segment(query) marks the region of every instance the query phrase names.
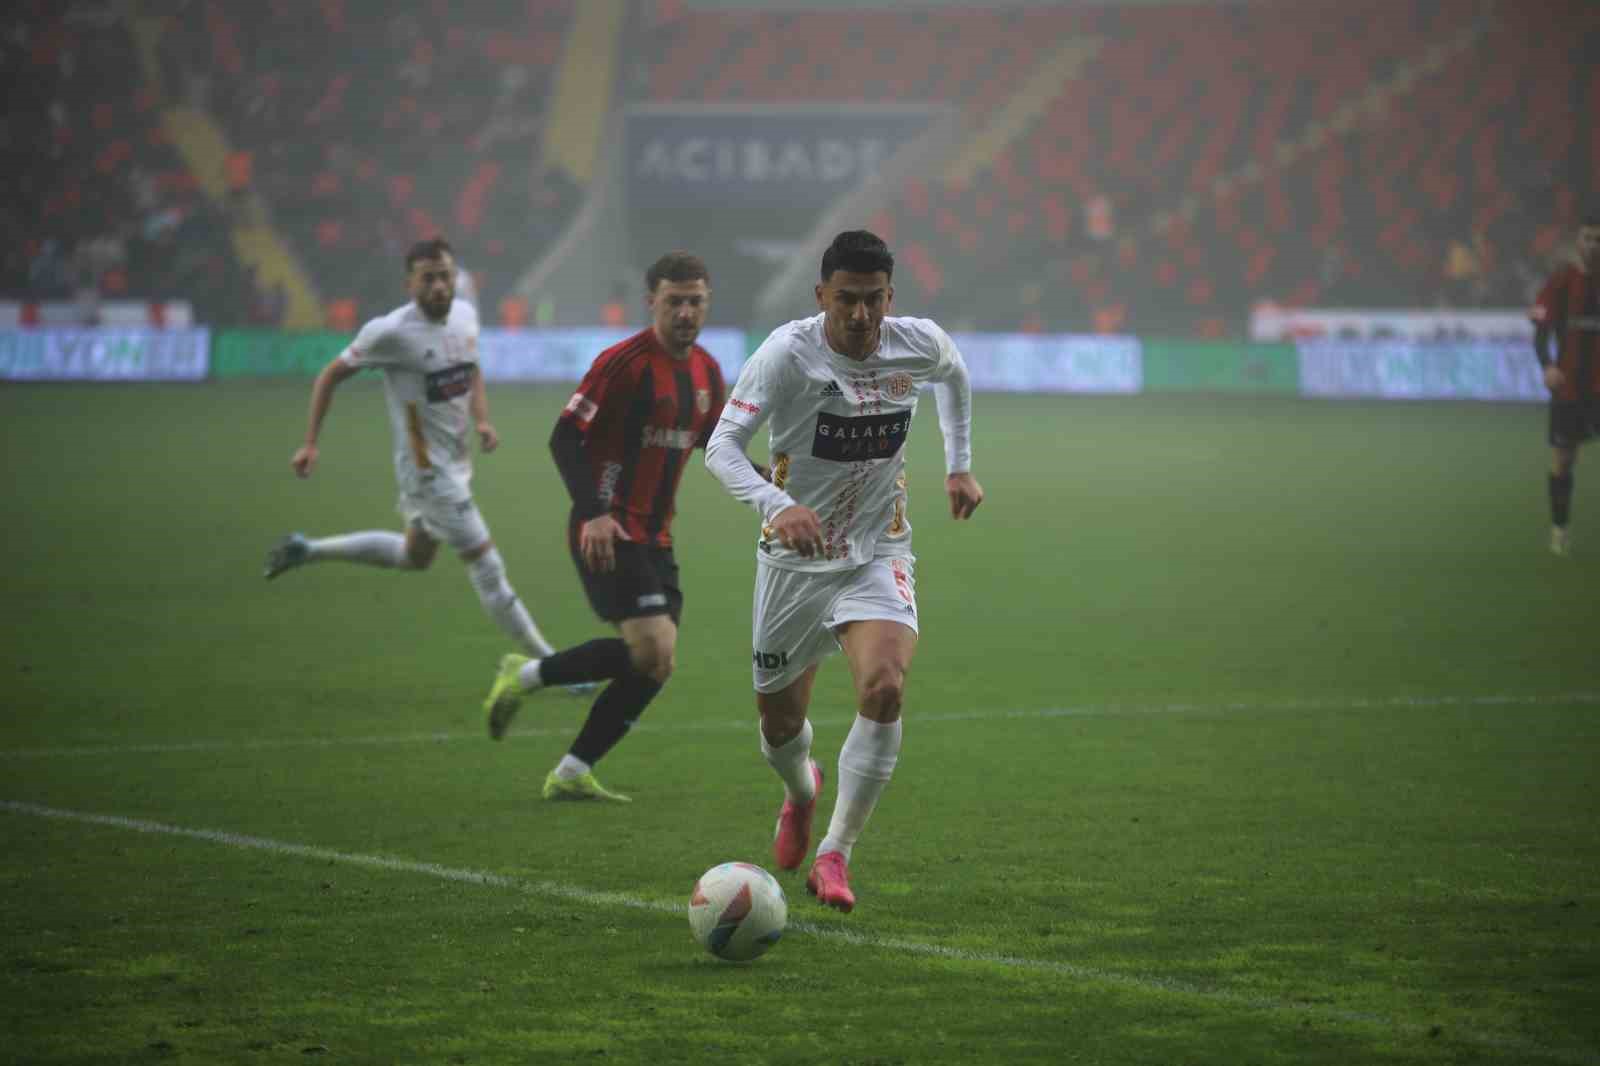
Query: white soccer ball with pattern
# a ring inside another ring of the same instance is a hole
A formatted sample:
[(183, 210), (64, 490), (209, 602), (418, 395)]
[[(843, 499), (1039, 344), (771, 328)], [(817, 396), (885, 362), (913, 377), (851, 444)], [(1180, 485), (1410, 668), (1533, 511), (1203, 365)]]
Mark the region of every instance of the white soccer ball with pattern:
[(688, 917), (694, 937), (708, 952), (721, 959), (741, 962), (755, 959), (771, 948), (781, 937), (787, 922), (787, 903), (780, 884), (761, 867), (741, 862), (728, 862), (711, 868), (702, 875), (694, 887), (689, 904)]

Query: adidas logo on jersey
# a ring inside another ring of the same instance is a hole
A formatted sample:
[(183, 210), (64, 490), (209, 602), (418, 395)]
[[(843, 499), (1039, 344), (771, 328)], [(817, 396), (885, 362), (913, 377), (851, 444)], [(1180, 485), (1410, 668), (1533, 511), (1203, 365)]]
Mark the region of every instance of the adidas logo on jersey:
[(837, 381), (831, 381), (822, 389), (821, 396), (824, 398), (842, 398), (844, 394)]

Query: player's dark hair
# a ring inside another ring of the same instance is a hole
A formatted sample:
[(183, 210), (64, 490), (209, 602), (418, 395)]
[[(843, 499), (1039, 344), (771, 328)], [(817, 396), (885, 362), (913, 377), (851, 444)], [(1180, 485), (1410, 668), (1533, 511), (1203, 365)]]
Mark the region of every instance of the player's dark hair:
[(706, 264), (699, 257), (684, 251), (672, 251), (663, 255), (650, 266), (646, 273), (645, 278), (648, 292), (654, 293), (662, 281), (681, 283), (703, 280), (710, 286), (710, 276)]
[(407, 253), (405, 260), (405, 265), (408, 273), (412, 268), (417, 261), (438, 259), (447, 254), (453, 256), (453, 248), (442, 236), (430, 239), (419, 241), (411, 246)]
[(835, 271), (864, 274), (882, 272), (892, 280), (894, 259), (884, 241), (875, 234), (866, 230), (853, 230), (839, 233), (824, 253), (821, 262), (821, 280), (826, 283)]

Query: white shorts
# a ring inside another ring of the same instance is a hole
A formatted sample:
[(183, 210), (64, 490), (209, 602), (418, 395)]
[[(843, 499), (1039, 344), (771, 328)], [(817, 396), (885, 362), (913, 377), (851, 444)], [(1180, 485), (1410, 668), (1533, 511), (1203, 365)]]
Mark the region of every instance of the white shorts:
[(856, 568), (821, 572), (783, 569), (757, 561), (753, 617), (753, 674), (755, 690), (764, 693), (778, 692), (798, 679), (810, 666), (833, 652), (839, 646), (835, 633), (837, 627), (852, 621), (883, 620), (898, 622), (917, 632), (914, 561), (912, 557), (881, 557)]
[(490, 541), (490, 532), (480, 512), (470, 496), (462, 498), (447, 498), (425, 493), (409, 493), (401, 492), (396, 508), (408, 525), (417, 524), (433, 539), (441, 541), (458, 553), (470, 551)]

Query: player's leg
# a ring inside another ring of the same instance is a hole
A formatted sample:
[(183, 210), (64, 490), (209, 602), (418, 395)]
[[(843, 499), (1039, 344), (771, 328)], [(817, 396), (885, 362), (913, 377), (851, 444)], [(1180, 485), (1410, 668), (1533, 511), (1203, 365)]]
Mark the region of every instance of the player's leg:
[(783, 870), (797, 869), (809, 851), (816, 805), (824, 774), (811, 757), (813, 730), (806, 714), (819, 663), (812, 662), (789, 686), (774, 692), (757, 692), (756, 697), (760, 723), (760, 743), (763, 756), (785, 785), (785, 795), (775, 827), (773, 849), (776, 865)]
[(840, 851), (846, 860), (895, 769), (901, 742), (901, 711), (905, 682), (918, 640), (917, 632), (898, 622), (876, 619), (851, 622), (842, 627), (839, 636), (851, 668), (859, 711), (839, 755), (838, 798), (828, 834), (818, 848), (819, 853)]
[(628, 798), (603, 788), (594, 777), (593, 766), (620, 742), (669, 678), (674, 665), (678, 623), (683, 602), (678, 569), (671, 549), (624, 543), (617, 545), (615, 571), (606, 575), (596, 575), (595, 588), (604, 590), (604, 616), (617, 625), (626, 656), (624, 669), (602, 690), (568, 752), (546, 778), (543, 793), (546, 799), (604, 799), (626, 802)]
[[(572, 790), (605, 792), (592, 777), (595, 765), (621, 741), (665, 684), (673, 668), (677, 628), (670, 614), (660, 614), (624, 619), (618, 628), (629, 655), (629, 668), (605, 687), (592, 705), (584, 723), (568, 751), (547, 778), (545, 790), (546, 798), (557, 798)], [(598, 798), (622, 798), (611, 792)]]
[(1550, 406), (1549, 437), (1552, 453), (1552, 460), (1548, 483), (1551, 519), (1551, 551), (1559, 555), (1566, 555), (1569, 549), (1569, 535), (1570, 509), (1578, 447), (1584, 436), (1580, 405), (1554, 402)]
[(522, 601), (509, 583), (503, 559), (491, 539), (460, 554), (485, 613), (529, 656), (549, 655), (555, 650), (540, 631)]
[[(483, 705), (490, 738), (501, 740), (520, 707), (523, 695), (559, 686), (575, 693), (588, 691), (594, 682), (619, 678), (631, 670), (628, 645), (621, 637), (599, 638), (537, 657), (509, 654), (502, 658), (495, 678)], [(626, 583), (620, 570), (607, 573), (590, 572), (578, 548), (576, 522), (569, 527), (569, 545), (574, 565), (593, 610), (601, 619), (616, 622), (627, 614)]]
[(854, 847), (878, 803), (897, 764), (902, 732), (901, 713), (906, 681), (918, 640), (912, 563), (911, 559), (878, 559), (860, 568), (850, 589), (843, 594), (834, 609), (834, 630), (850, 665), (859, 712), (839, 753), (836, 803), (826, 835), (820, 844), (807, 887), (823, 902), (848, 912), (855, 901), (848, 880), (848, 864)]
[(755, 584), (752, 620), (752, 672), (760, 723), (760, 747), (764, 758), (784, 784), (784, 795), (774, 832), (773, 857), (779, 869), (796, 869), (809, 851), (815, 807), (823, 776), (811, 756), (813, 732), (806, 714), (819, 661), (836, 647), (825, 622), (844, 576), (792, 571), (758, 564)]
[(298, 532), (287, 535), (269, 550), (264, 567), (264, 576), (270, 580), (291, 569), (314, 562), (337, 561), (388, 569), (425, 569), (428, 562), (417, 565), (414, 560), (420, 556), (431, 562), (431, 553), (424, 555), (412, 543), (410, 526), (406, 536), (387, 531), (365, 531), (320, 538), (309, 538)]

